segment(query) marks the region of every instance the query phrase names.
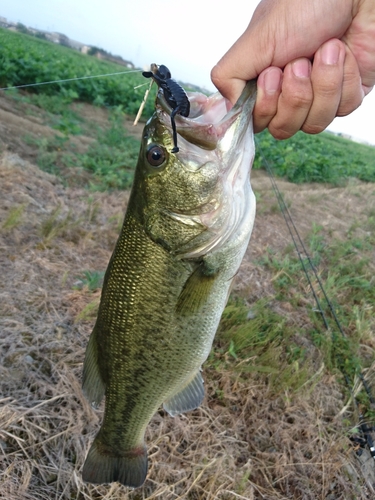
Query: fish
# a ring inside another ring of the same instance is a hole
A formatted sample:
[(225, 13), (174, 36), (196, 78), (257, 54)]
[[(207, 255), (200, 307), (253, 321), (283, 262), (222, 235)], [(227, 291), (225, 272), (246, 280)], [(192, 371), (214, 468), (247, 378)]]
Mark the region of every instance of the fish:
[(105, 274), (97, 318), (86, 349), (83, 371), (83, 392), (94, 407), (98, 406), (105, 395), (105, 409), (102, 423), (84, 462), (82, 477), (85, 482), (100, 484), (115, 482), (134, 488), (141, 487), (147, 477), (148, 461), (144, 435), (151, 418), (162, 406), (169, 415), (173, 416), (196, 409), (202, 402), (205, 394), (202, 367), (210, 352), (215, 334), (233, 282), (249, 242), (255, 216), (255, 197), (250, 184), (250, 172), (255, 152), (252, 119), (252, 114), (256, 98), (256, 82), (249, 81), (233, 108), (219, 93), (206, 96), (198, 92), (188, 93), (190, 108), (189, 116), (175, 115), (179, 149), (176, 153), (170, 117), (173, 110), (159, 87), (153, 115), (145, 124), (131, 192), (122, 228)]

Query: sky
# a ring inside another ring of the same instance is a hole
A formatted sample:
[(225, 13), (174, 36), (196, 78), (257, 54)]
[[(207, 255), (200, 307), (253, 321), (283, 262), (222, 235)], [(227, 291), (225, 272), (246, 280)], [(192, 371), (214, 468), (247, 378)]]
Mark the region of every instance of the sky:
[[(211, 91), (216, 91), (210, 80), (210, 70), (243, 32), (246, 28), (259, 1), (255, 0), (230, 0), (224, 3), (213, 0), (189, 0), (189, 2), (179, 2), (173, 0), (0, 0), (0, 15), (12, 21), (43, 30), (60, 32), (72, 39), (90, 45), (97, 46), (134, 63), (137, 67), (146, 68), (153, 62), (168, 65), (174, 79), (199, 85)], [(375, 127), (372, 120), (375, 115), (375, 90), (366, 97), (362, 106), (349, 116), (335, 119), (328, 129), (375, 144)]]

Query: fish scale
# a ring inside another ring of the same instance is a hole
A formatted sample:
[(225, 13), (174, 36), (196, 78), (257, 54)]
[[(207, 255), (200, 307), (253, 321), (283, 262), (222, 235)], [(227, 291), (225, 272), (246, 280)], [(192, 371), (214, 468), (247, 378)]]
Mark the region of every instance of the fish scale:
[[(126, 486), (137, 487), (143, 485), (147, 472), (147, 452), (144, 442), (145, 429), (154, 414), (162, 404), (171, 416), (197, 408), (205, 397), (201, 368), (209, 353), (231, 285), (249, 241), (255, 214), (255, 199), (250, 187), (249, 174), (254, 152), (251, 119), (244, 120), (244, 113), (250, 118), (255, 99), (255, 83), (250, 83), (246, 88), (238, 103), (227, 113), (218, 112), (217, 133), (204, 140), (205, 147), (215, 136), (216, 146), (206, 150), (199, 145), (208, 125), (201, 120), (207, 106), (212, 117), (212, 104), (201, 97), (202, 113), (198, 122), (186, 117), (176, 119), (180, 153), (174, 155), (169, 116), (171, 112), (160, 91), (156, 101), (156, 111), (145, 127), (132, 190), (121, 233), (106, 272), (97, 319), (86, 352), (83, 375), (83, 390), (89, 400), (97, 406), (105, 394), (105, 409), (102, 425), (90, 449), (83, 468), (83, 480), (95, 483), (118, 481)], [(184, 124), (189, 128), (188, 139), (184, 138)], [(194, 126), (198, 140), (194, 144)]]

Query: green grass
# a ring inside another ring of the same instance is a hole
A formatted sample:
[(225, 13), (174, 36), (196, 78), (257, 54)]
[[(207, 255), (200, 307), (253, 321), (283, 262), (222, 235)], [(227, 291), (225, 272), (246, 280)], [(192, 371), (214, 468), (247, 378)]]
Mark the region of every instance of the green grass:
[[(322, 320), (321, 314), (317, 312), (315, 302), (310, 291), (310, 305), (306, 311), (306, 302), (301, 300), (309, 289), (299, 260), (292, 248), (285, 255), (269, 251), (259, 263), (272, 273), (272, 280), (275, 290), (274, 299), (291, 305), (294, 311), (308, 316), (310, 323), (303, 335), (307, 335), (322, 354), (326, 368), (341, 377), (344, 385), (352, 383), (362, 370), (370, 367), (375, 360), (374, 353), (374, 338), (373, 333), (375, 326), (373, 314), (373, 305), (375, 301), (375, 286), (373, 274), (369, 265), (373, 247), (369, 243), (372, 235), (368, 234), (362, 238), (350, 236), (344, 241), (334, 239), (328, 243), (321, 227), (315, 225), (310, 232), (308, 250), (328, 297), (334, 308), (343, 330), (342, 335), (335, 322), (332, 313), (312, 274), (312, 281), (317, 292), (321, 305), (330, 327), (327, 331)], [(258, 327), (258, 333), (264, 325), (269, 325), (270, 331), (275, 330), (283, 323), (282, 318), (268, 316)], [(367, 396), (363, 390), (358, 397), (366, 400)], [(301, 281), (305, 285), (301, 289)]]
[(25, 136), (24, 141), (35, 148), (37, 152), (36, 162), (41, 169), (49, 173), (59, 176), (68, 185), (82, 185), (92, 190), (129, 189), (132, 183), (139, 152), (140, 144), (139, 140), (127, 134), (123, 125), (124, 115), (120, 107), (109, 112), (109, 122), (107, 128), (97, 127), (88, 131), (89, 124), (80, 117), (78, 126), (74, 121), (73, 126), (83, 128), (94, 140), (84, 153), (77, 151), (69, 136), (75, 134), (70, 120), (69, 105), (63, 115), (55, 115), (55, 122), (69, 124), (66, 128), (56, 127), (64, 134), (51, 137), (44, 137), (38, 138)]
[(80, 167), (93, 173), (94, 178), (90, 183), (90, 187), (95, 190), (116, 189), (130, 189), (133, 180), (134, 170), (138, 157), (140, 145), (140, 141), (130, 136), (127, 136), (122, 125), (123, 116), (120, 110), (113, 113), (110, 119), (110, 128), (104, 131), (99, 132), (97, 138), (98, 140), (91, 146), (86, 154), (77, 157), (76, 167)]
[(104, 271), (91, 271), (87, 270), (82, 272), (82, 276), (77, 276), (78, 280), (76, 284), (74, 285), (74, 289), (82, 289), (83, 287), (87, 287), (89, 291), (94, 291), (102, 287), (104, 276)]
[(350, 178), (354, 177), (364, 181), (375, 182), (375, 147), (356, 143), (326, 132), (314, 136), (300, 132), (286, 141), (277, 141), (266, 130), (256, 136), (256, 157), (254, 163), (254, 168), (264, 168), (267, 161), (275, 174), (295, 183), (310, 182), (322, 182), (340, 186), (344, 185)]
[(82, 220), (75, 218), (71, 211), (66, 214), (62, 213), (62, 209), (59, 205), (51, 214), (41, 221), (40, 226), (40, 235), (42, 239), (41, 246), (49, 246), (54, 239), (59, 236), (62, 236), (69, 241), (77, 242), (85, 235), (85, 231), (82, 227)]
[(306, 350), (296, 343), (295, 331), (289, 325), (286, 318), (274, 312), (270, 300), (261, 299), (250, 308), (241, 299), (232, 297), (223, 313), (219, 329), (215, 339), (213, 350), (207, 364), (219, 372), (228, 367), (235, 377), (247, 379), (250, 375), (253, 383), (258, 377), (266, 377), (270, 392), (277, 394), (287, 391), (297, 391), (312, 378), (311, 364), (306, 356)]
[(10, 209), (8, 215), (5, 220), (1, 223), (0, 229), (7, 230), (11, 230), (20, 225), (22, 221), (22, 217), (23, 217), (26, 205), (25, 204), (21, 204)]

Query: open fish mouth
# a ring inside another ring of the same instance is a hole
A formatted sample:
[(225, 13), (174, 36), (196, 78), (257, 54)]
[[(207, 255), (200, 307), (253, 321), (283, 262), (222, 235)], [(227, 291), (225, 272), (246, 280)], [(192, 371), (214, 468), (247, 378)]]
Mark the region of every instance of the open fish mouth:
[[(252, 113), (256, 97), (256, 82), (248, 82), (238, 101), (231, 109), (228, 101), (218, 93), (208, 97), (200, 93), (188, 93), (190, 104), (190, 113), (188, 117), (177, 115), (175, 120), (177, 129), (179, 150), (176, 156), (186, 168), (196, 172), (200, 171), (209, 175), (216, 175), (217, 183), (209, 202), (200, 207), (193, 213), (174, 213), (173, 217), (181, 222), (195, 222), (205, 227), (206, 231), (178, 250), (182, 258), (197, 258), (221, 247), (240, 229), (250, 211), (255, 211), (255, 200), (250, 184), (250, 172), (255, 152), (253, 136)], [(156, 100), (156, 112), (161, 123), (170, 131), (171, 125), (170, 120), (171, 108), (165, 98), (161, 89)]]
[[(247, 86), (244, 92), (239, 99), (235, 106), (231, 107), (230, 102), (218, 93), (207, 96), (201, 93), (195, 92), (187, 93), (190, 103), (190, 112), (188, 118), (177, 114), (175, 118), (178, 135), (189, 142), (198, 146), (203, 149), (213, 150), (217, 147), (219, 142), (225, 135), (228, 129), (236, 120), (239, 114), (243, 112), (245, 107), (250, 107), (248, 114), (247, 125), (251, 118), (252, 102), (248, 102), (251, 95)], [(172, 109), (166, 100), (163, 92), (160, 88), (156, 102), (157, 110), (160, 121), (166, 126), (170, 128), (170, 117)]]

